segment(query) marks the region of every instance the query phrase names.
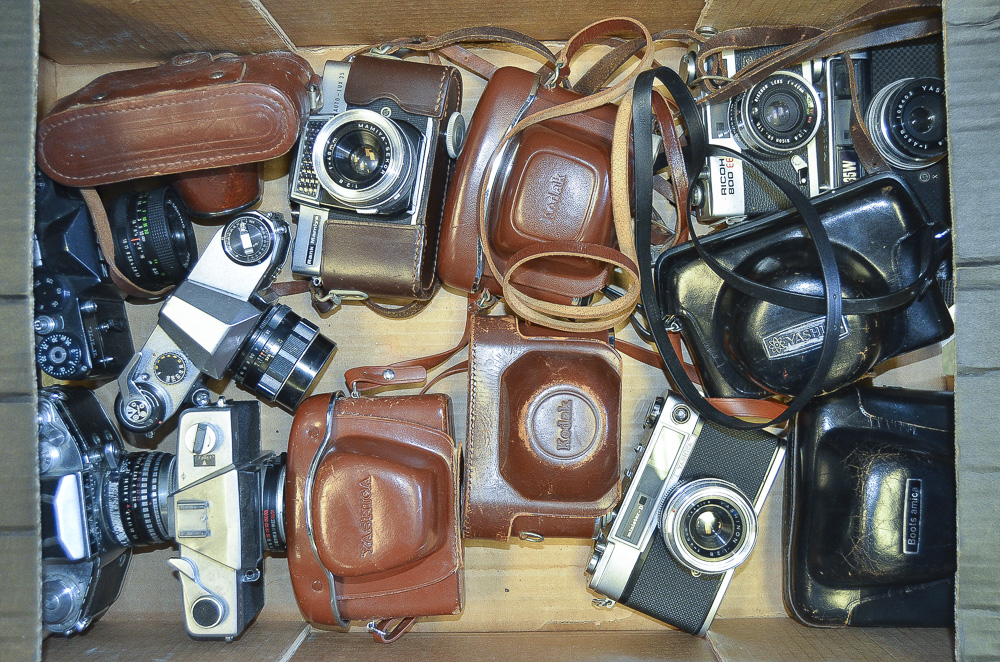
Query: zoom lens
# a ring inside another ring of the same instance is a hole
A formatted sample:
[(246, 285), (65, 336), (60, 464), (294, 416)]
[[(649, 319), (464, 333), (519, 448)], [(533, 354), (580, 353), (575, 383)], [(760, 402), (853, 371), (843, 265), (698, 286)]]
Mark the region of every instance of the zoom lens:
[(331, 357), (336, 345), (320, 333), (315, 325), (303, 319), (285, 305), (275, 305), (266, 312), (241, 347), (235, 359), (234, 376), (236, 383), (246, 387), (266, 402), (275, 402), (290, 412), (294, 410), (316, 382), (319, 374)]
[(263, 467), (262, 472), (261, 515), (264, 544), (267, 551), (282, 551), (286, 549), (284, 522), (284, 487), (286, 471), (286, 453), (282, 453)]
[(745, 496), (732, 484), (718, 479), (701, 479), (681, 486), (670, 497), (661, 516), (661, 530), (668, 549), (677, 561), (695, 571), (710, 574), (722, 573), (739, 565), (750, 555), (756, 539), (756, 516), (752, 506)]
[(946, 108), (943, 82), (940, 78), (927, 77), (902, 79), (882, 88), (873, 99), (866, 114), (866, 122), (876, 147), (890, 165), (900, 169), (912, 170), (925, 167), (943, 158), (947, 152), (946, 133)]
[(113, 210), (113, 225), (116, 267), (134, 284), (147, 290), (157, 290), (180, 283), (197, 260), (197, 246), (195, 234), (187, 210), (172, 187), (166, 187), (147, 192), (135, 192), (122, 195), (116, 200)]
[(125, 453), (120, 459), (117, 471), (109, 474), (104, 487), (104, 505), (105, 521), (112, 536), (121, 546), (132, 547), (162, 543), (172, 538), (171, 509), (170, 496), (176, 484), (175, 470), (176, 464), (174, 455), (160, 452)]
[(399, 126), (380, 114), (367, 109), (354, 109), (333, 117), (318, 133), (313, 146), (313, 164), (319, 180), (325, 190), (341, 204), (350, 208), (392, 207), (408, 202), (407, 193), (413, 186), (415, 152), (411, 140)]
[(804, 78), (791, 72), (780, 71), (753, 87), (730, 104), (730, 121), (737, 135), (746, 148), (766, 155), (779, 155), (798, 150), (814, 138), (819, 129), (822, 111), (818, 93)]

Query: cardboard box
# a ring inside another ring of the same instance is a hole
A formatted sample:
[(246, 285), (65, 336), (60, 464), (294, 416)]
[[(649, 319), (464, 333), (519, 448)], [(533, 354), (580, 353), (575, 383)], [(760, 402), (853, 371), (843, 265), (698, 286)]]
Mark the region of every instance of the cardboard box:
[[(998, 87), (983, 84), (983, 74), (995, 66), (997, 46), (991, 33), (1000, 21), (985, 2), (950, 2), (945, 6), (950, 139), (960, 317), (957, 338), (960, 552), (956, 631), (879, 629), (813, 630), (789, 620), (782, 607), (780, 549), (781, 480), (761, 515), (761, 537), (749, 562), (738, 571), (708, 638), (693, 638), (620, 606), (608, 611), (593, 608), (583, 573), (591, 548), (587, 541), (497, 544), (471, 540), (466, 547), (467, 606), (463, 616), (421, 620), (411, 633), (392, 646), (376, 647), (360, 623), (348, 633), (317, 632), (304, 625), (292, 595), (286, 561), (279, 557), (265, 562), (266, 607), (241, 640), (231, 643), (193, 641), (184, 633), (178, 582), (166, 564), (171, 547), (135, 555), (121, 599), (85, 636), (41, 639), (37, 472), (30, 255), (34, 126), (37, 112), (106, 71), (158, 62), (178, 53), (199, 50), (243, 52), (295, 48), (320, 70), (324, 61), (347, 52), (329, 45), (369, 43), (406, 34), (432, 34), (467, 25), (499, 24), (552, 40), (564, 39), (586, 23), (620, 10), (645, 22), (651, 28), (797, 23), (829, 26), (861, 4), (858, 0), (819, 2), (681, 0), (668, 6), (648, 1), (617, 8), (592, 0), (553, 6), (515, 0), (480, 4), (455, 1), (339, 3), (269, 0), (46, 0), (42, 3), (4, 0), (0, 38), (3, 60), (0, 112), (0, 264), (0, 458), (0, 659), (116, 659), (305, 660), (376, 655), (388, 659), (447, 659), (533, 657), (553, 659), (794, 660), (934, 660), (995, 658), (999, 640), (996, 559), (1000, 533), (993, 520), (1000, 460), (995, 448), (1000, 422), (991, 404), (1000, 401), (997, 325), (991, 320), (1000, 298), (1000, 224), (994, 222), (1000, 199), (991, 166), (996, 152)], [(316, 392), (343, 388), (343, 370), (360, 364), (385, 363), (435, 352), (453, 345), (462, 331), (464, 299), (443, 290), (424, 313), (406, 322), (387, 321), (358, 306), (346, 306), (319, 324), (340, 347)], [(658, 372), (626, 358), (622, 433), (627, 463), (648, 402), (666, 385)], [(880, 376), (881, 382), (940, 388), (941, 356), (931, 357)], [(263, 209), (288, 213), (285, 158), (266, 164)], [(292, 418), (280, 410), (264, 408), (264, 448), (283, 449)], [(129, 311), (134, 335), (140, 342), (155, 324), (156, 305), (135, 305)], [(438, 387), (453, 396), (457, 434), (462, 439), (467, 405), (460, 377)], [(483, 82), (467, 74), (464, 113), (469, 117)], [(493, 62), (531, 63), (514, 51), (491, 51)], [(98, 391), (107, 408), (114, 401), (114, 384)], [(225, 396), (245, 400), (251, 396), (227, 383)], [(304, 297), (290, 304), (316, 321)], [(219, 226), (201, 223), (198, 236), (205, 241)], [(172, 436), (157, 449), (174, 452)]]

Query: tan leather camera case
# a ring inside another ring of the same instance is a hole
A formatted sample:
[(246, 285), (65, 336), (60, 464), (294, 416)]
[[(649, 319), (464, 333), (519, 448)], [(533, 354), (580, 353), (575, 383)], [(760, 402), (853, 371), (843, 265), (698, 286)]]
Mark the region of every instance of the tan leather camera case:
[[(312, 396), (297, 409), (289, 440), (285, 494), (286, 532), (289, 567), (294, 593), (304, 616), (312, 625), (329, 626), (337, 624), (331, 609), (328, 572), (334, 576), (339, 614), (345, 621), (458, 614), (464, 603), (463, 560), (458, 523), (459, 453), (451, 434), (450, 399), (444, 395), (342, 398), (335, 401), (332, 430), (326, 427), (331, 394)], [(327, 434), (330, 438), (316, 466), (309, 495), (306, 491), (309, 472)], [(312, 500), (313, 542), (306, 528), (306, 502)]]
[[(502, 176), (495, 187), (502, 188), (488, 212), (488, 237), (502, 270), (509, 258), (525, 247), (541, 242), (584, 242), (612, 246), (614, 233), (610, 194), (611, 150), (616, 108), (608, 104), (588, 111), (564, 116), (527, 128), (521, 135), (506, 178)], [(478, 200), (491, 156), (530, 92), (536, 74), (514, 67), (502, 67), (493, 74), (476, 107), (465, 145), (455, 167), (444, 212), (439, 249), (439, 274), (443, 283), (470, 293), (475, 287), (480, 263), (483, 270), (479, 285), (500, 296), (501, 289), (496, 277), (478, 256)], [(610, 269), (609, 265), (582, 258), (554, 257), (534, 261), (511, 278), (523, 292), (555, 303), (571, 303), (596, 291), (606, 284)], [(577, 93), (557, 87), (550, 90), (540, 87), (529, 113), (580, 98)]]
[(529, 533), (545, 537), (592, 537), (596, 519), (610, 511), (620, 498), (620, 443), (621, 357), (603, 340), (579, 337), (528, 336), (519, 331), (516, 318), (509, 316), (472, 316), (469, 373), (469, 427), (466, 445), (463, 526), (465, 537), (503, 540)]

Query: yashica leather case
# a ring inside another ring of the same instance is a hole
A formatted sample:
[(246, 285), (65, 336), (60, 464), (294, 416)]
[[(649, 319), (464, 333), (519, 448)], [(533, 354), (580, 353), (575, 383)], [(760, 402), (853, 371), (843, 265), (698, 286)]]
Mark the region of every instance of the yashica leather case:
[[(549, 120), (523, 130), (516, 150), (500, 168), (502, 174), (494, 188), (500, 191), (488, 203), (488, 237), (501, 270), (518, 251), (541, 242), (584, 242), (613, 247), (614, 231), (610, 192), (610, 156), (616, 112), (615, 106), (607, 105)], [(439, 274), (443, 283), (465, 291), (473, 291), (478, 284), (498, 296), (502, 292), (496, 276), (478, 254), (479, 230), (477, 206), (490, 158), (530, 92), (536, 75), (513, 66), (496, 70), (476, 106), (465, 147), (456, 164), (446, 202), (439, 248)], [(513, 275), (512, 280), (522, 292), (555, 303), (572, 303), (592, 294), (605, 285), (611, 268), (606, 264), (577, 257), (551, 257), (532, 262)], [(531, 112), (580, 98), (577, 93), (558, 87), (551, 89), (539, 88)]]
[(610, 511), (620, 498), (620, 451), (621, 360), (617, 352), (601, 340), (579, 337), (527, 336), (519, 330), (516, 318), (510, 316), (474, 316), (471, 321), (471, 344), (469, 366), (469, 426), (466, 445), (463, 526), (465, 537), (505, 540), (512, 536), (570, 537), (591, 538), (595, 532), (595, 520)]
[[(330, 582), (334, 583), (339, 614), (344, 620), (397, 618), (460, 613), (464, 603), (463, 560), (458, 519), (459, 452), (451, 435), (450, 399), (444, 395), (336, 399), (330, 418), (331, 394), (311, 396), (297, 410), (289, 440), (286, 486), (286, 530), (289, 568), (296, 599), (307, 621), (317, 626), (337, 625), (331, 606)], [(312, 540), (307, 525), (307, 507), (311, 510)]]

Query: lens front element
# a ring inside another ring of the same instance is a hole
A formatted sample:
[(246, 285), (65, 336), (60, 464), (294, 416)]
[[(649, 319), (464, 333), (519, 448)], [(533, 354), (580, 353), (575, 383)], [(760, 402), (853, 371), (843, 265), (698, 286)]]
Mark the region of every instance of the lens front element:
[(912, 170), (925, 167), (943, 158), (947, 152), (946, 133), (944, 83), (940, 78), (927, 77), (902, 79), (891, 84), (880, 90), (871, 103), (866, 114), (866, 122), (876, 147), (889, 164), (900, 169)]
[(813, 139), (818, 131), (821, 119), (822, 108), (817, 91), (802, 77), (791, 72), (779, 71), (755, 86), (730, 104), (730, 120), (740, 141), (749, 149), (764, 155), (778, 155), (799, 150)]

